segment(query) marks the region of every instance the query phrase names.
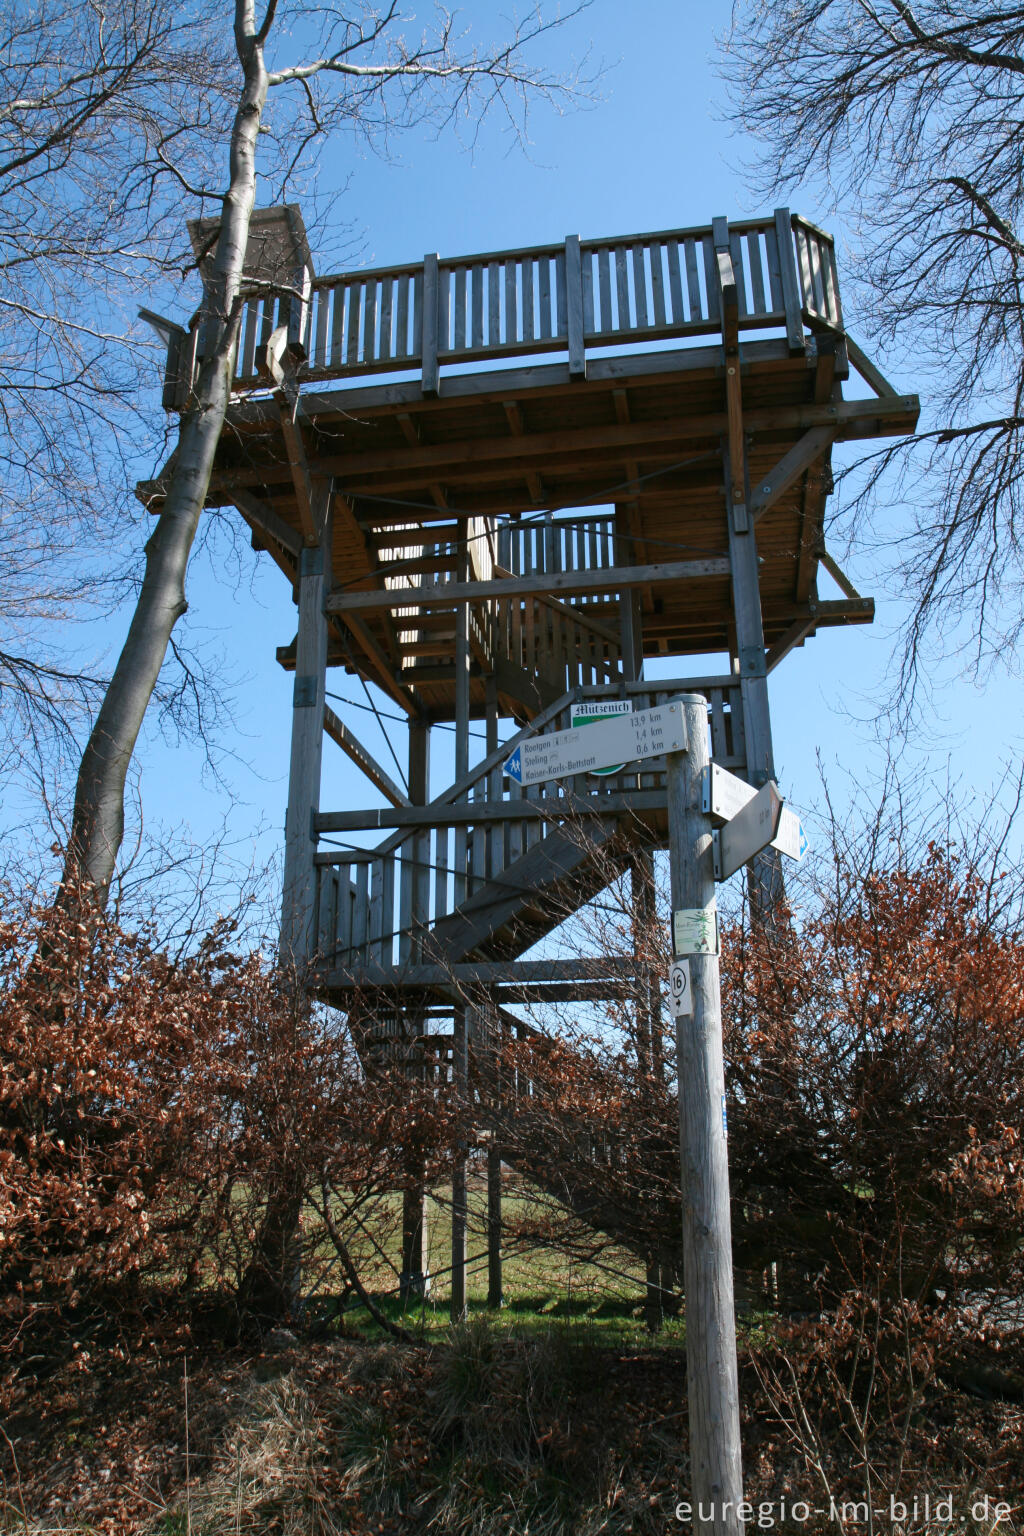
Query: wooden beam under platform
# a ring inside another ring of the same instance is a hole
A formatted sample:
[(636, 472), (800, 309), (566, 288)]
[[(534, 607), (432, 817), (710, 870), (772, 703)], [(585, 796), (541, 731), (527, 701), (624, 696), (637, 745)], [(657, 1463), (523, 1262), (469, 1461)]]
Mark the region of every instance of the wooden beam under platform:
[(396, 607), (443, 607), (462, 602), (497, 601), (503, 598), (556, 592), (575, 595), (615, 591), (634, 587), (729, 575), (729, 561), (725, 557), (635, 567), (559, 572), (547, 572), (487, 581), (460, 581), (405, 588), (347, 592), (335, 590), (327, 600), (327, 612), (347, 615), (355, 612), (386, 611)]

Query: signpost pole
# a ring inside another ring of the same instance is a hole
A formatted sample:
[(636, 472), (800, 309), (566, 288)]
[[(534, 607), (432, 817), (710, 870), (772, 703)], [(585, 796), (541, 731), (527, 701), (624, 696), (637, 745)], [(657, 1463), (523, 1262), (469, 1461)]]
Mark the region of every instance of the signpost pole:
[[(727, 1151), (724, 1117), (724, 1076), (718, 953), (697, 953), (690, 958), (693, 1016), (677, 1018), (677, 1064), (679, 1088), (690, 1454), (694, 1528), (709, 1536), (739, 1536), (742, 1484)], [(667, 755), (667, 775), (672, 909), (709, 909), (715, 901), (711, 820), (702, 812), (702, 774), (709, 761), (707, 703), (699, 694), (682, 696), (689, 750)]]

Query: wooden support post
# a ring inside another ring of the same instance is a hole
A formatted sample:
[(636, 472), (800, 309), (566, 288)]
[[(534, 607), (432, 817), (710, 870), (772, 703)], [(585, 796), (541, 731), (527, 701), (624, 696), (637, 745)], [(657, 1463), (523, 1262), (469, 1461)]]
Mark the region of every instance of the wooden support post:
[[(429, 923), (430, 877), (430, 827), (425, 827), (411, 838), (412, 850), (410, 920), (410, 956), (415, 962), (424, 959), (424, 939)], [(430, 726), (423, 721), (412, 721), (409, 727), (409, 794), (413, 804), (426, 805), (429, 799)]]
[(450, 1319), (453, 1324), (463, 1321), (467, 1314), (467, 1249), (468, 1203), (467, 1175), (468, 1165), (465, 1118), (468, 1114), (468, 1034), (470, 1009), (462, 1002), (455, 1006), (453, 1025), (453, 1087), (459, 1100), (459, 1112), (464, 1121), (456, 1151), (452, 1179), (452, 1213)]
[(426, 1192), (419, 1182), (403, 1191), (402, 1271), (400, 1277), (400, 1293), (402, 1300), (408, 1302), (426, 1298), (430, 1295), (428, 1213)]
[(744, 434), (742, 404), (741, 362), (738, 336), (739, 306), (737, 279), (733, 266), (727, 219), (720, 217), (713, 220), (713, 235), (718, 271), (719, 309), (722, 328), (725, 371), (725, 391), (727, 410), (727, 438), (731, 472), (731, 494), (726, 508), (731, 526), (744, 533), (748, 526), (748, 509), (745, 495), (744, 458)]
[(438, 347), (439, 341), (438, 313), (439, 291), (439, 265), (437, 253), (431, 253), (424, 256), (423, 267), (423, 279), (421, 348), (422, 394), (430, 396), (438, 393), (439, 376)]
[(488, 1241), (488, 1308), (499, 1309), (503, 1304), (502, 1223), (502, 1191), (501, 1174), (502, 1158), (500, 1145), (492, 1143), (488, 1148), (487, 1159)]
[[(689, 955), (694, 1014), (677, 1020), (677, 1062), (679, 1095), (691, 1483), (690, 1496), (697, 1515), (701, 1507), (711, 1517), (694, 1520), (694, 1529), (712, 1536), (738, 1536), (742, 1529), (738, 1511), (743, 1498), (734, 1309), (719, 969), (718, 954)], [(715, 897), (712, 857), (712, 825), (701, 809), (702, 774), (709, 760), (706, 700), (701, 695), (683, 695), (689, 751), (667, 756), (667, 776), (672, 910), (713, 908)]]
[(798, 353), (805, 350), (800, 283), (796, 262), (791, 214), (788, 208), (775, 209), (775, 226), (786, 320), (787, 340), (791, 353)]
[[(633, 953), (636, 964), (636, 1007), (635, 1028), (638, 1063), (643, 1072), (660, 1075), (662, 1062), (661, 1039), (661, 1003), (659, 982), (651, 973), (650, 960), (652, 953), (653, 928), (656, 921), (653, 857), (645, 850), (632, 858), (630, 867), (631, 889), (631, 915), (633, 931)], [(660, 1255), (654, 1250), (647, 1255), (645, 1321), (649, 1333), (660, 1332), (663, 1319)]]
[[(464, 1129), (458, 1145), (453, 1171), (450, 1317), (453, 1323), (463, 1320), (467, 1311), (466, 1277), (468, 1208), (467, 1203), (467, 1148)], [(470, 748), (471, 610), (468, 603), (460, 603), (456, 614), (455, 677), (455, 777), (457, 781), (468, 776)], [(460, 1112), (465, 1116), (468, 1112), (468, 1047), (469, 1009), (462, 1003), (455, 1008), (453, 1028), (453, 1086), (460, 1101)], [(456, 906), (465, 901), (469, 893), (468, 874), (469, 845), (466, 824), (455, 828), (454, 841), (455, 866), (454, 899)], [(460, 573), (468, 577), (470, 566), (467, 543), (468, 529), (466, 519), (461, 519), (460, 534), (463, 541), (459, 564)]]
[(317, 870), (314, 861), (317, 843), (313, 820), (319, 807), (327, 650), (327, 623), (323, 605), (330, 581), (331, 527), (328, 486), (321, 481), (322, 498), (314, 509), (318, 523), (319, 544), (300, 551), (298, 632), (293, 693), (293, 711), (281, 925), (279, 952), (282, 963), (303, 971), (314, 958), (316, 941), (315, 920)]
[[(424, 938), (429, 920), (429, 869), (430, 829), (422, 828), (409, 840), (410, 858), (402, 863), (402, 922), (409, 927), (400, 942), (400, 955), (415, 964), (424, 960)], [(427, 1194), (422, 1182), (421, 1162), (416, 1180), (403, 1191), (403, 1238), (400, 1289), (402, 1298), (407, 1301), (427, 1298), (430, 1293)], [(412, 803), (425, 806), (429, 798), (430, 727), (421, 721), (412, 721), (409, 730), (408, 784)], [(407, 1007), (404, 1022), (406, 1042), (419, 1036), (424, 1028), (424, 1009), (416, 994), (412, 994), (413, 1006)], [(419, 1064), (407, 1069), (414, 1078), (422, 1079), (424, 1069), (418, 1047), (414, 1047), (414, 1058)]]
[(567, 321), (567, 347), (570, 378), (586, 378), (586, 368), (582, 270), (580, 240), (578, 235), (568, 235), (565, 241), (566, 297)]
[[(503, 1300), (501, 1144), (492, 1139), (487, 1152), (488, 1308), (497, 1309), (503, 1305)], [(488, 1072), (487, 1090), (494, 1101), (496, 1120), (500, 1120), (500, 1095), (502, 1088), (500, 1073), (501, 1034), (497, 1009), (492, 1002), (486, 1012)], [(499, 727), (499, 710), (495, 678), (488, 676), (486, 688), (486, 750), (488, 757), (498, 749)], [(487, 870), (489, 878), (495, 870), (504, 868), (503, 852), (496, 857), (495, 840), (504, 840), (504, 832), (500, 825), (489, 835)]]
[[(643, 601), (639, 590), (628, 589), (621, 592), (619, 600), (620, 624), (619, 643), (622, 676), (627, 680), (638, 681), (643, 673)], [(637, 551), (629, 538), (629, 508), (619, 503), (615, 509), (615, 538), (616, 566), (626, 566), (637, 558)]]
[[(471, 610), (468, 602), (460, 602), (456, 611), (455, 664), (454, 694), (455, 712), (455, 778), (457, 782), (468, 777), (470, 753), (470, 691), (472, 658), (470, 632), (471, 628)], [(468, 847), (466, 830), (464, 826), (455, 831), (455, 857), (454, 902), (457, 907), (469, 895), (467, 867)], [(461, 574), (469, 571), (469, 559), (466, 544), (467, 524), (464, 518), (460, 523), (460, 534), (464, 545), (458, 562)]]
[[(758, 788), (775, 776), (768, 693), (767, 669), (759, 584), (759, 566), (755, 532), (751, 523), (741, 532), (729, 518), (728, 533), (732, 594), (746, 750), (747, 778)], [(783, 894), (780, 855), (770, 848), (757, 856), (750, 868), (749, 886), (753, 912), (764, 915), (776, 906)], [(723, 449), (723, 469), (727, 505), (731, 504), (732, 475), (729, 453)], [(749, 503), (748, 471), (745, 450), (742, 463), (744, 502)]]

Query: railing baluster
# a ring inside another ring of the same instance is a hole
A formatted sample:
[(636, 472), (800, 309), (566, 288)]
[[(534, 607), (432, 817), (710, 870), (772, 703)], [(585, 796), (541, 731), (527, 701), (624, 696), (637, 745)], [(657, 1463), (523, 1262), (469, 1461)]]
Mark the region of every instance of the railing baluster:
[(428, 395), (437, 393), (439, 376), (438, 357), (439, 349), (446, 339), (440, 318), (441, 301), (440, 292), (442, 286), (447, 280), (440, 271), (436, 253), (429, 253), (424, 256), (423, 267), (420, 343), (422, 378), (422, 391)]
[(551, 307), (551, 258), (545, 254), (539, 261), (540, 335), (542, 339), (550, 339), (553, 333)]
[(384, 856), (373, 861), (370, 884), (369, 918), (368, 925), (368, 958), (370, 963), (384, 964), (382, 940), (385, 925), (389, 925), (383, 898), (383, 880), (384, 868), (391, 856)]
[(376, 280), (370, 280), (365, 287), (364, 317), (363, 330), (363, 363), (367, 364), (375, 360), (377, 355), (376, 343), (378, 284)]
[(729, 231), (729, 249), (736, 281), (740, 317), (746, 317), (750, 315), (751, 309), (744, 268), (742, 234), (734, 230)]
[(487, 295), (488, 299), (487, 310), (488, 321), (487, 328), (487, 348), (493, 349), (499, 346), (501, 341), (501, 291), (499, 273), (499, 265), (495, 260), (487, 264)]
[(560, 339), (566, 337), (568, 333), (566, 283), (566, 264), (564, 246), (556, 255), (556, 289), (557, 311), (557, 334)]
[(805, 231), (798, 224), (794, 230), (797, 265), (799, 273), (802, 307), (814, 311), (815, 307), (813, 300), (813, 280)]
[(823, 252), (824, 262), (824, 278), (828, 319), (835, 326), (842, 329), (842, 313), (840, 301), (833, 243), (830, 241), (825, 244)]
[(466, 300), (467, 272), (465, 267), (460, 266), (455, 274), (454, 317), (454, 350), (459, 353), (465, 349), (466, 333)]
[(452, 344), (451, 328), (452, 292), (452, 269), (446, 266), (439, 268), (438, 295), (438, 353), (450, 351)]
[(681, 249), (679, 240), (672, 239), (667, 242), (666, 249), (671, 307), (671, 323), (675, 326), (683, 324), (688, 317), (686, 313), (683, 301), (681, 261)]
[(707, 318), (716, 322), (720, 322), (720, 310), (716, 254), (713, 237), (709, 235), (704, 237), (701, 242), (704, 265), (706, 304)]
[(369, 914), (368, 884), (369, 870), (367, 863), (361, 861), (356, 867), (356, 893), (353, 911), (351, 944), (353, 965), (366, 963), (367, 933)]
[(779, 252), (779, 242), (776, 228), (772, 225), (764, 229), (765, 248), (770, 289), (771, 307), (774, 312), (785, 311), (785, 301)]
[(311, 296), (311, 304), (315, 305), (316, 317), (315, 342), (311, 349), (310, 366), (314, 368), (327, 367), (327, 348), (328, 326), (330, 311), (328, 290), (315, 290)]
[(531, 258), (526, 258), (521, 262), (523, 338), (524, 342), (529, 342), (535, 339), (534, 318), (534, 264)]
[(698, 247), (695, 239), (687, 239), (684, 245), (689, 305), (689, 318), (690, 324), (710, 318), (702, 298), (697, 253)]
[(395, 934), (395, 874), (396, 858), (395, 854), (389, 854), (383, 860), (383, 888), (382, 907), (384, 918), (384, 924), (381, 940), (381, 964), (388, 966), (394, 964)]
[(448, 892), (448, 851), (449, 827), (442, 825), (434, 829), (434, 853), (433, 857), (434, 867), (434, 922), (436, 923), (447, 914), (449, 909)]
[(354, 895), (351, 866), (343, 864), (339, 870), (339, 897), (337, 931), (335, 940), (338, 962), (344, 966), (349, 966), (351, 962), (350, 950), (352, 942), (352, 930)]
[(238, 372), (241, 378), (250, 379), (255, 376), (255, 357), (258, 310), (258, 300), (250, 298), (246, 301), (243, 344), (240, 350), (241, 362)]
[(611, 293), (611, 282), (610, 267), (611, 253), (607, 248), (602, 248), (598, 254), (600, 301), (601, 312), (599, 331), (606, 334), (613, 331)]
[(393, 355), (392, 340), (392, 317), (394, 286), (394, 278), (384, 277), (381, 284), (380, 333), (378, 356), (382, 360), (389, 360)]
[(347, 360), (349, 367), (355, 368), (359, 359), (360, 313), (364, 290), (362, 283), (353, 283), (349, 288), (347, 312)]
[(645, 247), (638, 241), (632, 248), (633, 283), (635, 301), (636, 323), (637, 328), (646, 328), (649, 323), (645, 266)]
[(472, 290), (471, 296), (472, 314), (472, 322), (471, 345), (474, 350), (482, 350), (484, 345), (483, 318), (483, 297), (484, 267), (480, 264), (476, 264), (471, 268)]
[(409, 355), (409, 302), (410, 276), (406, 274), (396, 279), (397, 287), (396, 340), (395, 355), (397, 359), (406, 359)]
[(422, 366), (423, 359), (422, 355), (424, 272), (422, 268), (416, 272), (413, 281), (413, 304), (411, 349), (409, 355), (411, 359), (419, 358)]
[(620, 331), (633, 329), (630, 308), (628, 262), (628, 246), (616, 246), (615, 254), (617, 310), (617, 327)]
[(593, 335), (595, 330), (593, 276), (593, 257), (591, 251), (584, 251), (581, 256), (582, 264), (583, 322), (585, 336)]
[(659, 242), (649, 245), (651, 269), (651, 288), (653, 308), (653, 325), (664, 327), (667, 323), (663, 267), (663, 245)]
[(753, 313), (760, 315), (767, 313), (761, 251), (760, 232), (752, 231), (747, 234), (746, 239), (751, 278)]
[(514, 259), (504, 261), (505, 326), (505, 345), (514, 345), (518, 340), (518, 305), (517, 282), (517, 265)]
[(800, 283), (797, 269), (791, 216), (788, 209), (778, 209), (775, 213), (775, 225), (780, 266), (788, 345), (792, 353), (804, 351), (804, 343)]

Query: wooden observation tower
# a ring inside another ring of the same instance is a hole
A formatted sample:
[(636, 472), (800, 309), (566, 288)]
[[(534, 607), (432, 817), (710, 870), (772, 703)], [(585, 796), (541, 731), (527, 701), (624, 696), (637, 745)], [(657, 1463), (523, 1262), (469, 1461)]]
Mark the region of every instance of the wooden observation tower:
[[(712, 758), (758, 786), (774, 774), (768, 674), (820, 628), (870, 622), (874, 611), (827, 553), (822, 533), (833, 443), (913, 431), (919, 402), (895, 392), (845, 333), (832, 238), (787, 210), (741, 222), (539, 246), (317, 278), (296, 208), (255, 215), (233, 397), (208, 502), (235, 508), (294, 589), (299, 632), (277, 655), (295, 679), (281, 948), (323, 997), (348, 1013), (365, 1058), (396, 1049), (429, 1081), (465, 1080), (472, 1054), (497, 1031), (525, 1029), (514, 1004), (566, 997), (613, 998), (624, 983), (621, 957), (527, 959), (527, 952), (572, 910), (666, 841), (665, 760), (523, 789), (501, 771), (519, 736), (565, 729), (580, 706), (648, 707), (689, 691), (706, 696)], [(327, 667), (341, 667), (380, 688), (407, 721), (407, 784), (397, 785), (324, 698)], [(325, 734), (365, 772), (370, 809), (320, 805), (321, 758)], [(203, 343), (200, 325), (170, 341), (165, 405), (185, 407)], [(431, 736), (434, 726), (455, 727), (449, 783), (431, 782)], [(465, 1192), (456, 1179), (453, 1302), (464, 1296)], [(426, 1267), (416, 1203), (407, 1203), (405, 1272), (417, 1278)], [(491, 1294), (500, 1294), (500, 1259), (492, 1241)], [(501, 1152), (491, 1148), (492, 1216)], [(845, 399), (852, 364), (866, 388)], [(818, 596), (822, 569), (838, 595)]]

